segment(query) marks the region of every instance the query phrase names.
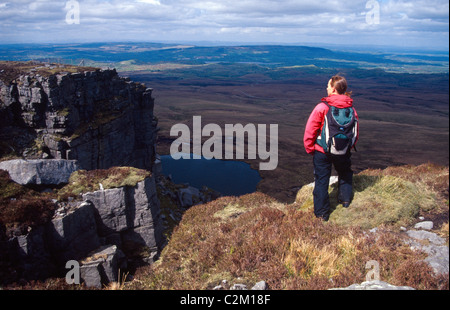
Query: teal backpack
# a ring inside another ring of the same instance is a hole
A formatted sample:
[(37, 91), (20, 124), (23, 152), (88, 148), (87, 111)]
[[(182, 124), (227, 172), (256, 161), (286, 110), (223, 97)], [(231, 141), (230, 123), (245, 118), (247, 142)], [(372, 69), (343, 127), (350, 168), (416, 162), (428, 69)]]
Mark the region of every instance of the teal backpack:
[(337, 155), (343, 155), (350, 151), (351, 148), (355, 146), (358, 130), (358, 121), (356, 117), (356, 113), (354, 107), (342, 108), (338, 108), (330, 105), (326, 102), (323, 102), (330, 108), (325, 116), (324, 123), (321, 134), (317, 137), (316, 143), (322, 147), (326, 153)]

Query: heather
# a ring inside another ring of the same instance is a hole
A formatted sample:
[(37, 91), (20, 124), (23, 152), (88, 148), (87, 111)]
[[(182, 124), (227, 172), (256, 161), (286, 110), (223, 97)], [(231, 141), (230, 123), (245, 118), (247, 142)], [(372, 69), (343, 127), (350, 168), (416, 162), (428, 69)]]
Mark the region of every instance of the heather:
[[(140, 269), (135, 279), (124, 287), (131, 289), (211, 289), (225, 279), (231, 283), (242, 283), (251, 285), (264, 279), (271, 289), (283, 290), (296, 289), (324, 289), (347, 286), (364, 281), (367, 273), (366, 263), (373, 260), (380, 263), (380, 280), (399, 286), (409, 286), (419, 289), (448, 289), (448, 275), (436, 276), (430, 266), (423, 262), (424, 254), (413, 250), (405, 243), (400, 228), (412, 224), (417, 216), (436, 218), (446, 214), (448, 223), (448, 169), (431, 165), (423, 165), (416, 167), (409, 166), (379, 170), (368, 170), (358, 174), (355, 180), (355, 198), (350, 208), (345, 210), (338, 205), (327, 223), (315, 218), (312, 212), (311, 193), (306, 194), (307, 188), (303, 188), (294, 204), (283, 204), (260, 192), (239, 197), (224, 197), (203, 205), (194, 206), (185, 213), (181, 222), (175, 229), (158, 262), (151, 266)], [(441, 223), (439, 232), (448, 238), (448, 224)], [(376, 226), (376, 233), (368, 229)]]
[[(403, 166), (384, 169), (369, 169), (354, 175), (355, 197), (350, 208), (346, 209), (334, 202), (334, 210), (328, 223), (315, 218), (312, 211), (312, 188), (306, 185), (299, 191), (295, 202), (290, 204), (282, 203), (267, 195), (259, 192), (238, 197), (222, 197), (207, 203), (193, 206), (184, 212), (179, 223), (175, 223), (167, 234), (168, 242), (155, 263), (137, 268), (132, 274), (122, 269), (121, 283), (112, 283), (104, 289), (143, 290), (205, 290), (214, 288), (224, 280), (231, 284), (242, 283), (250, 287), (263, 279), (271, 290), (323, 290), (339, 287), (345, 287), (365, 281), (367, 273), (366, 265), (370, 260), (380, 263), (380, 280), (398, 286), (408, 286), (421, 290), (448, 290), (448, 274), (436, 275), (431, 266), (424, 261), (426, 253), (412, 249), (406, 242), (405, 227), (410, 228), (422, 217), (435, 223), (433, 231), (448, 240), (448, 167), (425, 164), (418, 166)], [(40, 202), (50, 201), (45, 194), (38, 194), (14, 183), (2, 171), (2, 220), (9, 228), (15, 225), (25, 228), (51, 216), (52, 208), (40, 209)], [(143, 171), (123, 168), (74, 173), (70, 183), (57, 192), (64, 197), (86, 190), (96, 190), (100, 183), (106, 187), (122, 186), (146, 176)], [(39, 215), (32, 219), (24, 217), (31, 212), (12, 212), (15, 218), (5, 211), (5, 205), (15, 198), (33, 197), (31, 205), (26, 199), (18, 210), (27, 210), (33, 206)], [(49, 279), (44, 282), (27, 283), (21, 288), (84, 289), (83, 285), (74, 287), (66, 285), (62, 279)], [(163, 215), (172, 206), (169, 200), (161, 205)], [(333, 198), (337, 187), (330, 186), (330, 194)]]

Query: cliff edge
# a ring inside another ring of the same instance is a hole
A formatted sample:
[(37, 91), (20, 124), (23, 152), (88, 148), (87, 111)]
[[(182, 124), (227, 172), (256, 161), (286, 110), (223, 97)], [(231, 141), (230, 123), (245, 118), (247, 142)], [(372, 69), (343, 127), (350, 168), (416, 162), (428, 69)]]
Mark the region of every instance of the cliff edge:
[(46, 158), (76, 160), (81, 168), (86, 170), (105, 169), (115, 166), (130, 166), (150, 170), (155, 160), (155, 145), (157, 130), (157, 120), (153, 113), (154, 101), (152, 97), (152, 90), (144, 85), (119, 76), (115, 70), (104, 70), (53, 64), (37, 64), (30, 62), (7, 62), (1, 61), (0, 69), (0, 158)]

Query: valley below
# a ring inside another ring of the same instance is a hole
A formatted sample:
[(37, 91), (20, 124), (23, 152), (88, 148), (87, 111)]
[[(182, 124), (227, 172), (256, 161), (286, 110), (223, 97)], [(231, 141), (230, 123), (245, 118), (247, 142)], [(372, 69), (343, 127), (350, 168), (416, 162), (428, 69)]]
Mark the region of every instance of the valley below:
[[(346, 76), (360, 119), (360, 138), (353, 156), (353, 168), (356, 173), (369, 168), (380, 168), (409, 164), (415, 165), (429, 162), (441, 165), (449, 165), (449, 136), (448, 114), (449, 110), (448, 87), (448, 74), (413, 74), (387, 73), (381, 70), (297, 68), (281, 68), (263, 69), (258, 65), (244, 64), (234, 65), (214, 64), (184, 69), (154, 72), (143, 71), (119, 72), (123, 75), (154, 88), (155, 113), (158, 117), (160, 130), (158, 134), (157, 150), (161, 155), (170, 154), (170, 146), (177, 136), (170, 136), (171, 127), (176, 124), (185, 124), (192, 128), (193, 116), (202, 116), (202, 124), (217, 124), (222, 128), (227, 124), (278, 124), (279, 159), (276, 170), (259, 171), (262, 178), (257, 190), (284, 202), (292, 202), (298, 190), (304, 185), (313, 181), (312, 157), (305, 152), (303, 145), (304, 128), (310, 113), (326, 94), (326, 84), (331, 76), (338, 74)], [(253, 160), (244, 160), (257, 170), (261, 159)]]

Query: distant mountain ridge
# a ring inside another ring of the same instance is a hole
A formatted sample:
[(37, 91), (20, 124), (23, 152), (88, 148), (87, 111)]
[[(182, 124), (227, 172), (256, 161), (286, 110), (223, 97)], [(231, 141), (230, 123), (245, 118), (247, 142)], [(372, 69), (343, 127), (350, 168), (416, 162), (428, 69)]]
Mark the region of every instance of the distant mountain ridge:
[(283, 45), (250, 45), (228, 46), (196, 46), (183, 44), (137, 43), (123, 42), (125, 43), (94, 43), (72, 44), (26, 44), (0, 45), (0, 60), (14, 60), (18, 61), (35, 60), (58, 60), (64, 63), (73, 64), (78, 64), (83, 60), (88, 62), (114, 66), (123, 61), (135, 60), (139, 63), (166, 63), (170, 62), (199, 65), (213, 62), (236, 63), (254, 63), (271, 67), (296, 66), (314, 65), (321, 68), (358, 68), (369, 69), (380, 68), (395, 72), (444, 73), (449, 71), (448, 53), (442, 52), (411, 53), (401, 52), (375, 52), (349, 51), (316, 47)]

